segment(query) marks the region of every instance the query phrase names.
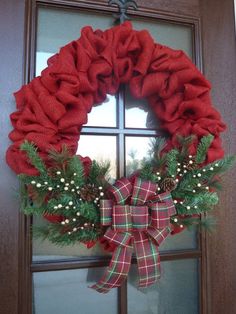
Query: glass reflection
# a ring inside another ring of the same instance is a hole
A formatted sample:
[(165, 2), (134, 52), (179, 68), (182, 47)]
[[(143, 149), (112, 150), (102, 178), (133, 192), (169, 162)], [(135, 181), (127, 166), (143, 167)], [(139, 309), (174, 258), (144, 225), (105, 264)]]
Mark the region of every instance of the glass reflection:
[[(89, 249), (83, 244), (78, 242), (77, 244), (65, 246), (59, 246), (50, 242), (50, 241), (46, 239), (44, 240), (33, 237), (32, 243), (33, 253), (33, 262), (41, 261), (45, 261), (65, 259), (71, 259), (81, 257), (101, 256), (106, 255), (110, 255), (110, 253), (104, 251), (102, 247), (98, 244)], [(33, 225), (39, 227), (47, 222), (41, 217), (33, 217)]]
[(159, 129), (160, 123), (152, 111), (146, 99), (135, 99), (131, 94), (128, 88), (126, 88), (125, 95), (125, 127), (128, 128), (134, 128)]
[(149, 151), (151, 147), (152, 140), (155, 138), (151, 137), (143, 137), (127, 136), (125, 139), (125, 146), (126, 156), (125, 154), (126, 162), (126, 176), (130, 175), (135, 171), (141, 167), (142, 162), (146, 159), (150, 157)]
[(178, 234), (173, 235), (169, 235), (166, 240), (162, 243), (160, 247), (160, 251), (178, 250), (185, 249), (195, 249), (199, 246), (198, 245), (197, 228), (192, 228), (191, 230), (187, 230), (187, 229), (182, 232)]
[(91, 111), (88, 115), (88, 121), (86, 125), (84, 126), (93, 126), (98, 127), (96, 126), (107, 127), (115, 127), (116, 125), (116, 97), (112, 95), (107, 95), (107, 99), (102, 103), (94, 106)]
[(135, 265), (131, 267), (128, 284), (128, 313), (143, 314), (191, 314), (195, 314), (199, 313), (199, 297), (198, 292), (199, 288), (198, 277), (198, 259), (186, 260), (166, 262), (162, 262), (161, 267), (161, 278), (156, 284), (146, 289), (141, 289), (137, 288), (137, 282), (138, 278), (137, 273), (137, 266)]
[(109, 176), (108, 180), (112, 182), (116, 178), (117, 174), (116, 161), (117, 157), (117, 153), (116, 146), (117, 148), (116, 140), (116, 136), (91, 135), (81, 135), (79, 142), (78, 149), (76, 154), (83, 156), (83, 157), (88, 156), (92, 159), (96, 160), (98, 162), (105, 162), (109, 161), (110, 163), (110, 169)]
[(38, 314), (73, 314), (78, 313), (89, 314), (94, 313), (113, 314), (117, 314), (117, 289), (113, 289), (109, 294), (102, 295), (91, 289), (89, 287), (100, 279), (104, 271), (104, 268), (97, 268), (95, 269), (88, 269), (70, 270), (50, 272), (34, 273), (33, 277), (34, 291), (33, 300), (34, 298), (33, 307), (33, 313)]

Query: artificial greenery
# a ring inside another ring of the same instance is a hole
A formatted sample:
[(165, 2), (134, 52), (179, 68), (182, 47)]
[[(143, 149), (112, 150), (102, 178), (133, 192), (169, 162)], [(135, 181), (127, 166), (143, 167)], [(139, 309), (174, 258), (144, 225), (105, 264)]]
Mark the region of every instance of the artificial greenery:
[[(36, 214), (44, 217), (49, 221), (46, 225), (34, 228), (34, 235), (46, 238), (57, 244), (64, 245), (71, 244), (78, 241), (83, 242), (95, 241), (100, 235), (101, 231), (99, 221), (99, 199), (103, 194), (107, 183), (105, 177), (109, 169), (109, 164), (100, 164), (95, 161), (91, 164), (89, 174), (85, 177), (85, 170), (83, 164), (77, 156), (72, 156), (65, 145), (60, 153), (53, 151), (49, 152), (50, 167), (47, 167), (37, 151), (37, 149), (33, 144), (26, 141), (21, 145), (21, 149), (28, 155), (29, 161), (38, 171), (39, 175), (35, 176), (19, 175), (21, 190), (22, 209), (25, 214)], [(89, 201), (86, 199), (87, 195), (81, 195), (81, 189), (86, 188), (89, 184)]]
[(166, 153), (162, 153), (165, 146), (165, 139), (161, 139), (157, 138), (152, 144), (151, 154), (152, 158), (144, 161), (140, 173), (143, 178), (154, 182), (158, 182), (159, 188), (159, 193), (165, 192), (162, 186), (171, 186), (162, 184), (166, 178), (172, 179), (175, 183), (171, 193), (174, 200), (177, 212), (176, 216), (171, 218), (172, 224), (181, 227), (188, 227), (192, 225), (198, 225), (209, 229), (215, 223), (211, 217), (200, 215), (211, 211), (219, 200), (217, 190), (221, 189), (221, 175), (232, 166), (235, 161), (235, 156), (227, 156), (224, 158), (208, 164), (203, 164), (206, 160), (208, 150), (213, 140), (213, 135), (209, 135), (202, 138), (197, 148), (195, 156), (189, 155), (189, 148), (196, 136), (182, 137), (178, 137), (179, 143), (179, 149), (175, 148)]
[[(42, 216), (49, 222), (45, 225), (34, 228), (34, 235), (48, 239), (54, 243), (61, 245), (73, 244), (79, 241), (85, 243), (95, 241), (101, 236), (103, 231), (100, 226), (99, 201), (106, 191), (109, 184), (106, 178), (109, 168), (109, 163), (100, 164), (94, 160), (85, 176), (85, 168), (78, 157), (72, 155), (65, 145), (61, 152), (51, 151), (48, 156), (49, 163), (45, 163), (38, 153), (34, 144), (26, 141), (21, 145), (21, 149), (27, 154), (29, 161), (38, 171), (38, 176), (19, 175), (21, 189), (22, 209), (24, 213), (30, 215), (34, 214)], [(157, 183), (158, 187), (157, 192), (160, 193), (170, 191), (175, 204), (177, 214), (171, 217), (171, 225), (180, 229), (196, 225), (211, 230), (215, 223), (213, 218), (205, 214), (212, 210), (219, 200), (217, 192), (221, 187), (221, 175), (232, 166), (235, 160), (235, 156), (228, 156), (223, 159), (215, 161), (210, 164), (206, 162), (207, 153), (213, 139), (212, 134), (202, 138), (196, 150), (196, 155), (189, 155), (189, 146), (196, 140), (195, 136), (178, 137), (179, 146), (166, 152), (166, 142), (164, 138), (158, 138), (152, 142), (146, 158), (142, 160), (140, 168), (136, 174), (143, 179)], [(130, 164), (130, 169), (136, 170)], [(140, 163), (136, 163), (136, 168)]]

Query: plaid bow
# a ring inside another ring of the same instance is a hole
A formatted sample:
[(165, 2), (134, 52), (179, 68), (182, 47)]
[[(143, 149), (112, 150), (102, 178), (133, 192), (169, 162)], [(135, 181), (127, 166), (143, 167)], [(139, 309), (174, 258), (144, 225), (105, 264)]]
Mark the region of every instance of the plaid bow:
[[(133, 186), (127, 178), (121, 178), (110, 188), (115, 200), (100, 200), (101, 224), (109, 227), (104, 236), (109, 241), (118, 245), (114, 251), (110, 264), (101, 280), (91, 287), (99, 292), (106, 293), (112, 288), (121, 286), (126, 279), (130, 268), (133, 247), (136, 253), (139, 276), (139, 287), (146, 287), (156, 282), (160, 275), (160, 261), (159, 257), (158, 246), (163, 242), (170, 232), (170, 217), (176, 213), (173, 201), (170, 193), (168, 192), (156, 195), (157, 185), (149, 181), (144, 181), (140, 178), (136, 178)], [(128, 200), (131, 205), (125, 205)]]

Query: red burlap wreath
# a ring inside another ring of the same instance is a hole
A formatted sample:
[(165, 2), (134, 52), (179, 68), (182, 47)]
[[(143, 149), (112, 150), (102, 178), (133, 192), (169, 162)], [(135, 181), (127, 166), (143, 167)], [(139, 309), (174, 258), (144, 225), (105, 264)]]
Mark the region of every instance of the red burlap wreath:
[[(219, 135), (225, 128), (219, 113), (213, 108), (210, 97), (210, 84), (182, 51), (177, 51), (154, 42), (148, 31), (139, 31), (133, 30), (131, 24), (126, 22), (122, 25), (103, 31), (99, 30), (93, 31), (91, 27), (84, 27), (80, 38), (61, 48), (60, 52), (48, 60), (48, 66), (39, 77), (34, 78), (29, 84), (22, 87), (15, 95), (18, 110), (10, 115), (14, 129), (9, 136), (13, 143), (7, 151), (7, 161), (10, 167), (17, 173), (36, 174), (36, 170), (28, 163), (25, 155), (19, 148), (24, 140), (32, 141), (38, 146), (40, 154), (46, 159), (48, 150), (52, 148), (59, 150), (64, 143), (71, 148), (72, 152), (76, 152), (81, 129), (87, 121), (87, 115), (91, 110), (94, 104), (104, 101), (107, 94), (115, 94), (121, 83), (129, 84), (131, 92), (135, 98), (147, 98), (150, 106), (160, 121), (162, 128), (168, 132), (170, 136), (169, 145), (176, 146), (176, 134), (186, 136), (195, 133), (198, 142), (202, 135), (213, 134), (215, 138), (208, 152), (208, 163), (224, 156)], [(194, 151), (196, 143), (190, 148)]]

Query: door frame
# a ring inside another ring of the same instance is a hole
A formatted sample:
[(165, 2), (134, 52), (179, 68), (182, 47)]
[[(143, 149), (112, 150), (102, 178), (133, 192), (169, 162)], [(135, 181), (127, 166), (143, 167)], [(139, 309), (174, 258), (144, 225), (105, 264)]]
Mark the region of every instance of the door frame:
[[(160, 4), (153, 0), (149, 2), (150, 7), (141, 6), (142, 14), (136, 11), (134, 15), (143, 15), (161, 19), (174, 20), (179, 19), (182, 23), (191, 21), (197, 28), (195, 43), (199, 52), (197, 65), (201, 67), (201, 41), (200, 20), (203, 27), (202, 37), (203, 47), (204, 72), (213, 85), (212, 97), (216, 107), (223, 113), (224, 119), (229, 127), (229, 131), (223, 138), (227, 152), (236, 152), (236, 142), (231, 139), (236, 137), (236, 130), (234, 130), (234, 123), (236, 116), (234, 108), (236, 96), (236, 92), (233, 88), (236, 84), (235, 74), (236, 70), (236, 64), (235, 59), (236, 51), (233, 6), (233, 0), (227, 0), (223, 3), (219, 0), (186, 0), (185, 6), (177, 1), (164, 1)], [(236, 261), (236, 245), (233, 241), (236, 236), (235, 224), (236, 220), (236, 213), (233, 209), (236, 199), (233, 189), (236, 185), (234, 177), (229, 175), (225, 180), (226, 192), (222, 195), (221, 204), (230, 210), (228, 216), (218, 210), (217, 215), (221, 223), (217, 228), (217, 232), (210, 237), (202, 236), (201, 244), (204, 253), (201, 260), (202, 270), (201, 285), (202, 313), (233, 313), (236, 309), (236, 303), (234, 297), (236, 289), (236, 284), (233, 279), (235, 275), (234, 265)], [(12, 198), (12, 191), (6, 190), (5, 185), (0, 181), (0, 196), (3, 201), (0, 211), (2, 222), (1, 252), (3, 253), (1, 269), (1, 275), (3, 286), (0, 291), (0, 305), (7, 314), (16, 313), (27, 314), (31, 312), (31, 294), (26, 292), (32, 290), (31, 272), (31, 242), (29, 234), (30, 219), (19, 213), (19, 201)], [(48, 1), (22, 1), (6, 0), (1, 3), (2, 7), (1, 12), (6, 12), (5, 17), (0, 22), (2, 31), (16, 34), (12, 39), (3, 37), (5, 48), (0, 51), (1, 60), (6, 60), (6, 64), (3, 64), (3, 70), (12, 72), (14, 79), (10, 82), (6, 79), (0, 88), (4, 90), (3, 98), (5, 105), (2, 113), (3, 117), (3, 136), (1, 150), (2, 157), (9, 144), (7, 135), (11, 128), (8, 118), (9, 113), (14, 111), (15, 105), (11, 93), (32, 78), (32, 64), (34, 64), (34, 56), (32, 52), (35, 48), (32, 44), (32, 35), (36, 30), (30, 27), (35, 17), (36, 3), (47, 5)], [(96, 3), (81, 1), (52, 0), (51, 3), (74, 7), (89, 8), (95, 10), (101, 9), (110, 12), (115, 10), (112, 8), (108, 8), (105, 1), (96, 1)], [(17, 180), (2, 158), (0, 162), (4, 173), (4, 182), (17, 187)], [(219, 32), (219, 21), (227, 32)], [(14, 49), (14, 59), (6, 51)], [(158, 12), (153, 13), (153, 7), (158, 6)], [(227, 100), (221, 94), (222, 89), (227, 96)], [(168, 254), (161, 259), (168, 260)], [(142, 5), (146, 1), (136, 1)], [(226, 77), (224, 82), (220, 76)], [(171, 2), (168, 8), (167, 2)], [(119, 295), (125, 292), (121, 290)]]

